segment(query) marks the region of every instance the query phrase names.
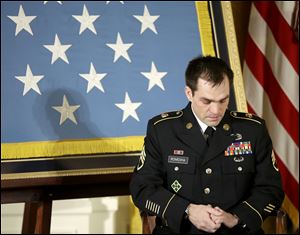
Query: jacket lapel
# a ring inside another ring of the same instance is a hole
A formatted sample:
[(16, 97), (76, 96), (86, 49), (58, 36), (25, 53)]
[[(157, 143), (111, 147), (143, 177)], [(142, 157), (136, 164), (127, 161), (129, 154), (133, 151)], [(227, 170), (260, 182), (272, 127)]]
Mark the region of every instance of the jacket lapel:
[(183, 142), (198, 153), (198, 154), (202, 154), (204, 150), (206, 147), (206, 143), (202, 134), (201, 129), (197, 121), (192, 112), (190, 102), (185, 109), (183, 111), (184, 114), (182, 120), (181, 126), (179, 129), (178, 136), (181, 140)]

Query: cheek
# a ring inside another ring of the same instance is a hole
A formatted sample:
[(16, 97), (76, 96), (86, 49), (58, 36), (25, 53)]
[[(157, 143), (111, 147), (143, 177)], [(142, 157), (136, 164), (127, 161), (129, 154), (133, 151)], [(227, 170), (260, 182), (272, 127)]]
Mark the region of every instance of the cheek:
[(226, 103), (221, 105), (221, 109), (222, 109), (224, 113), (228, 107), (228, 102)]
[(197, 113), (201, 115), (201, 116), (207, 113), (209, 108), (209, 106), (207, 105), (203, 105), (203, 103), (199, 104), (199, 102), (196, 106)]

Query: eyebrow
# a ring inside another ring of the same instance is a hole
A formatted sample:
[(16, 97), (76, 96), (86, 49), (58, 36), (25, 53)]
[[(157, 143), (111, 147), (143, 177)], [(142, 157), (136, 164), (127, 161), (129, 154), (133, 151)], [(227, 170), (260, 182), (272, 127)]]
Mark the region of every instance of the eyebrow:
[(210, 102), (220, 102), (229, 98), (229, 95), (227, 95), (227, 96), (219, 100), (213, 100), (203, 97), (199, 98), (202, 100), (204, 100)]

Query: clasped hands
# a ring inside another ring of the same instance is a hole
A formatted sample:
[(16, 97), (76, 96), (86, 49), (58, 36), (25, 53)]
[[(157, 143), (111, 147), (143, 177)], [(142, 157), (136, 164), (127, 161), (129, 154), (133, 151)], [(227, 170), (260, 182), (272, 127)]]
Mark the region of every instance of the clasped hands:
[(210, 205), (199, 205), (190, 203), (188, 207), (189, 207), (189, 213), (188, 217), (191, 222), (197, 229), (208, 232), (212, 233), (219, 229), (220, 228), (223, 223), (226, 227), (231, 228), (238, 224), (238, 218), (232, 214), (225, 211), (218, 207), (213, 207)]

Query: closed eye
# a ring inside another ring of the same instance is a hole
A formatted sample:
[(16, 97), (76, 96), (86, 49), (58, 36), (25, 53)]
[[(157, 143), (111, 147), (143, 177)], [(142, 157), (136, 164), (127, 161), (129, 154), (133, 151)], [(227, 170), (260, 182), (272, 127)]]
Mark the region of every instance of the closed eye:
[(228, 101), (226, 100), (230, 97), (225, 97), (225, 98), (218, 101), (216, 101), (204, 98), (201, 98), (202, 103), (207, 105), (211, 103), (212, 102), (220, 103), (224, 103)]
[(203, 98), (202, 100), (201, 98), (201, 100), (203, 104), (207, 104), (207, 105), (211, 103), (213, 101), (208, 99)]

